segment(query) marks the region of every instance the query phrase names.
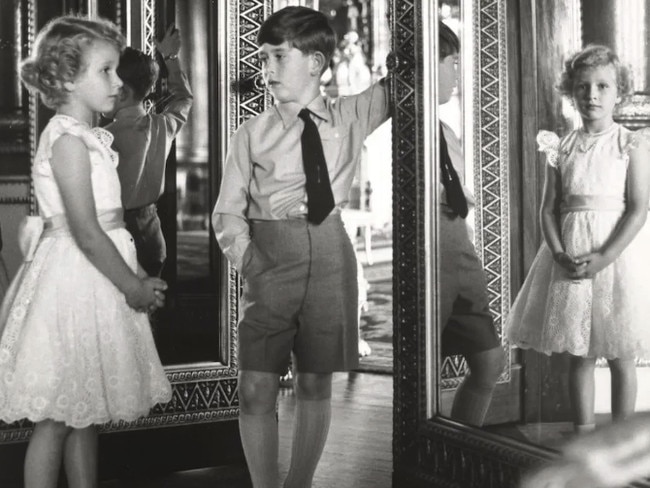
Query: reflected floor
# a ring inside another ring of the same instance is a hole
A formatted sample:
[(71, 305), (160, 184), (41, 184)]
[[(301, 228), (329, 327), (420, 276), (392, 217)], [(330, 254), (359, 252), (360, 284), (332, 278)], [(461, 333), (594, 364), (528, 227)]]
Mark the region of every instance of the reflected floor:
[[(501, 435), (505, 435), (512, 438), (552, 448), (559, 448), (575, 436), (572, 422), (547, 422), (545, 423), (530, 423), (525, 425), (509, 424), (503, 424), (488, 426), (485, 430)], [(610, 406), (610, 397), (611, 393), (610, 374), (608, 367), (598, 367), (595, 373), (596, 385), (595, 409), (597, 426), (603, 426), (611, 423)], [(638, 389), (636, 408), (636, 412), (650, 411), (650, 367), (638, 367), (637, 371)]]
[[(485, 429), (490, 432), (500, 435), (503, 435), (518, 440), (555, 449), (558, 449), (575, 437), (573, 422), (547, 422), (545, 423), (531, 423), (523, 425), (507, 424), (488, 426)], [(596, 419), (597, 425), (607, 425), (610, 421), (610, 414), (597, 414)]]

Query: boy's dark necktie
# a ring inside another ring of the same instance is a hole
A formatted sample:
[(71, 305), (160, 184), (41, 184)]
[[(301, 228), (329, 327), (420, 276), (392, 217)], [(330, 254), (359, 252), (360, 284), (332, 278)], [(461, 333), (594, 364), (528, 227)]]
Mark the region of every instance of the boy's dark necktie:
[(298, 115), (304, 122), (304, 127), (301, 138), (303, 164), (306, 177), (306, 187), (308, 203), (308, 221), (319, 225), (326, 218), (335, 206), (334, 199), (330, 183), (328, 171), (324, 155), (320, 136), (315, 122), (312, 120), (308, 109), (302, 109)]
[(447, 204), (455, 213), (463, 218), (467, 217), (468, 211), (468, 206), (459, 177), (451, 161), (448, 151), (448, 149), (442, 126), (440, 126), (440, 168), (441, 178), (446, 194)]

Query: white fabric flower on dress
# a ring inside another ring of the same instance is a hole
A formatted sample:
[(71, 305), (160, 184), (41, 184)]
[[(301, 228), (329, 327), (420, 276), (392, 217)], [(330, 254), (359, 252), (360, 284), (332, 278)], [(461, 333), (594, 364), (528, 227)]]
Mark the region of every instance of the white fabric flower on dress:
[(547, 163), (553, 167), (557, 167), (559, 150), (560, 140), (559, 136), (555, 133), (550, 131), (543, 130), (538, 133), (536, 140), (538, 144), (538, 150), (545, 153), (547, 158)]

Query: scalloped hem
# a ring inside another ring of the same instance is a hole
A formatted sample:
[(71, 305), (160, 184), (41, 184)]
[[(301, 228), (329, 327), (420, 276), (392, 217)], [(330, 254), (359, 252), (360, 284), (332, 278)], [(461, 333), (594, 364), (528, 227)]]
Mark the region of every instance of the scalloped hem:
[(511, 344), (521, 349), (528, 350), (533, 350), (548, 356), (555, 354), (563, 354), (567, 353), (577, 357), (588, 357), (603, 358), (607, 360), (620, 359), (650, 359), (650, 351), (638, 351), (628, 356), (626, 353), (624, 356), (610, 353), (597, 353), (592, 356), (588, 356), (589, 351), (580, 351), (572, 350), (569, 348), (558, 348), (542, 349), (532, 345), (518, 343), (510, 339), (507, 339)]

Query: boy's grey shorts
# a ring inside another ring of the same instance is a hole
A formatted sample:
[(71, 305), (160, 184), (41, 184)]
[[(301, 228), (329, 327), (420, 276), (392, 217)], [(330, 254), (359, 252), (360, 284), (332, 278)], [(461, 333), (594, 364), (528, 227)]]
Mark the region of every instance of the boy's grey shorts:
[(356, 258), (350, 239), (345, 230), (339, 213), (333, 213), (319, 225), (310, 224), (305, 218), (270, 221), (254, 221), (250, 223), (252, 240), (245, 254), (242, 272), (244, 283), (239, 322), (239, 366), (240, 370), (286, 373), (292, 350), (295, 355), (295, 367), (298, 372), (327, 373), (358, 368), (358, 291)]
[(439, 295), (440, 316), (442, 327), (441, 348), (443, 355), (460, 354), (467, 355), (485, 351), (501, 346), (489, 307), (488, 289), (484, 270), (468, 234), (467, 224), (463, 218), (450, 216), (443, 205), (439, 221), (440, 245), (440, 272)]

